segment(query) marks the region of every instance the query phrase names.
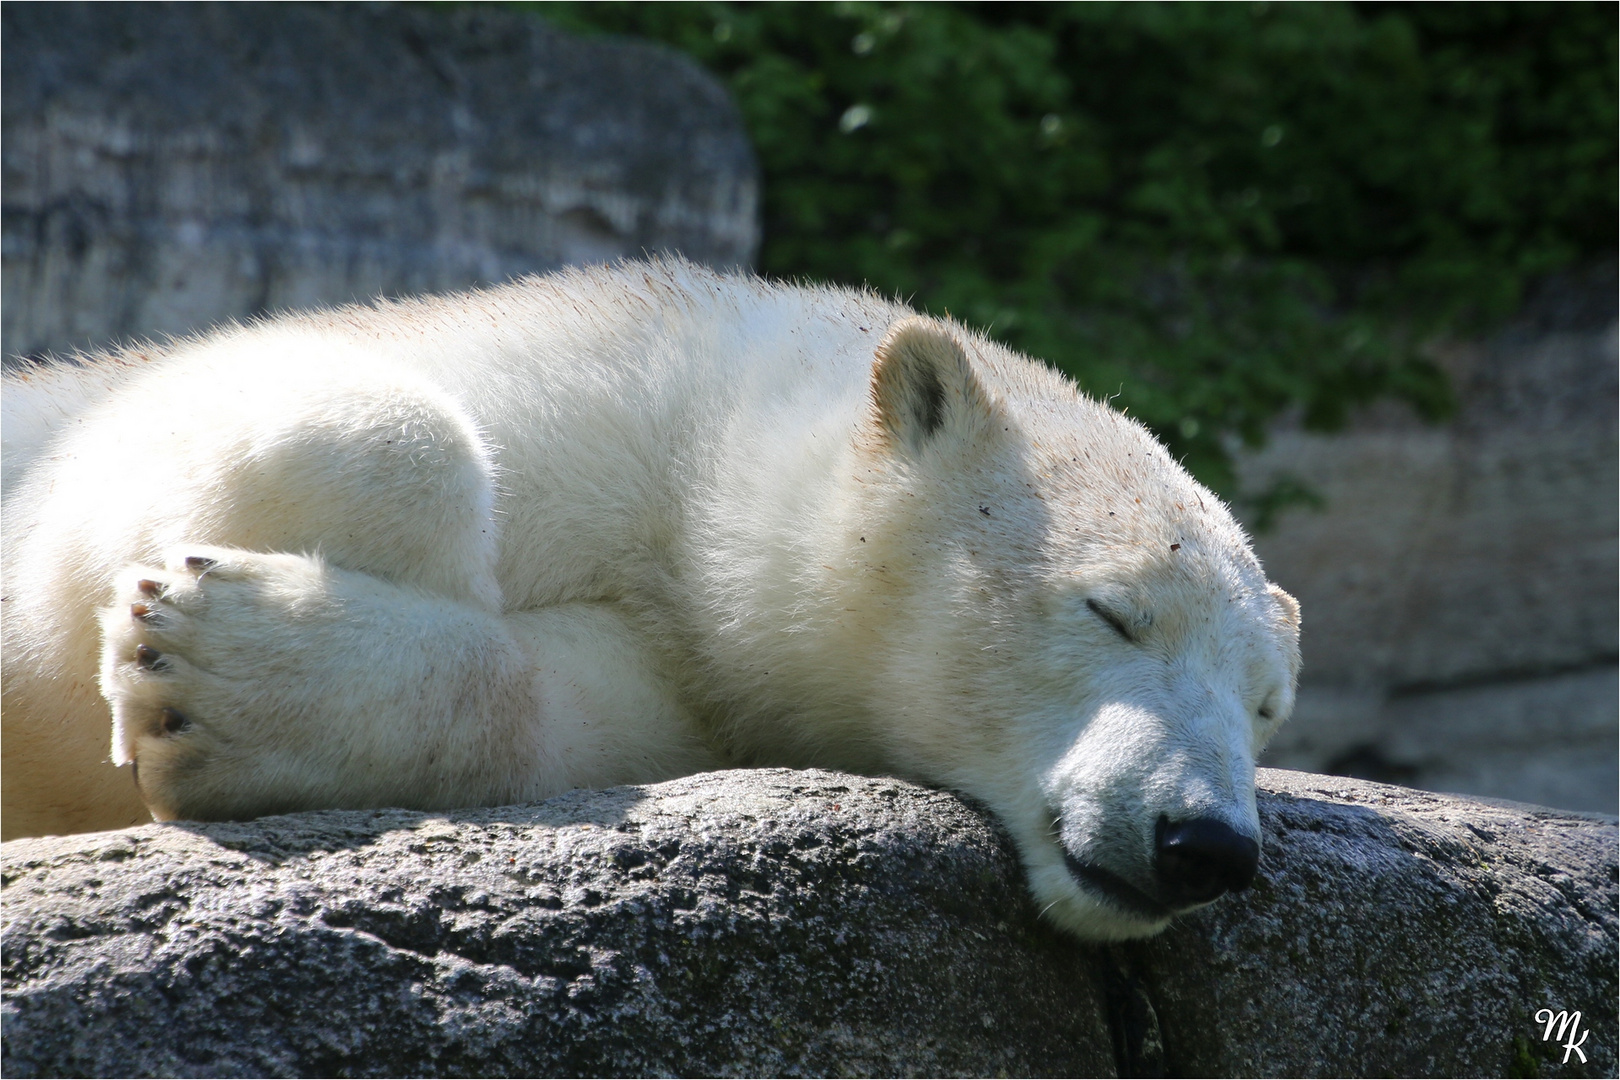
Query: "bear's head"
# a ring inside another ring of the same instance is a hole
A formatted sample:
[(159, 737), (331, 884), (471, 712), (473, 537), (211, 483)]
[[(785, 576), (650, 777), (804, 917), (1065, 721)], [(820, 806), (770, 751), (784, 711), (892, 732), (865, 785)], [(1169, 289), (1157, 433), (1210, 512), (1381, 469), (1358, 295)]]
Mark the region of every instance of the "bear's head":
[(914, 317), (894, 325), (875, 354), (869, 415), (857, 444), (867, 472), (856, 514), (862, 537), (846, 548), (884, 581), (884, 625), (874, 698), (894, 722), (878, 723), (890, 767), (955, 788), (988, 803), (1017, 839), (1034, 894), (1049, 918), (1085, 938), (1112, 940), (1155, 934), (1175, 915), (1246, 887), (1257, 872), (1261, 844), (1254, 789), (1255, 758), (1292, 709), (1299, 664), (1299, 611), (1293, 599), (1268, 581), (1228, 508), (1182, 469), (1142, 425), (1083, 395), (1061, 376), (950, 323)]

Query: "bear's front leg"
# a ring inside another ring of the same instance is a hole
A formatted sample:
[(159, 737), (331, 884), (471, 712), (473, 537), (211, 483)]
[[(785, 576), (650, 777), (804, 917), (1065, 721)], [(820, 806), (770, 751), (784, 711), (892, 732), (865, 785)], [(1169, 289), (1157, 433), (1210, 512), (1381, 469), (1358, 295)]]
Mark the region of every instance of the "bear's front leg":
[[(551, 795), (570, 786), (569, 750), (553, 734), (556, 690), (543, 680), (545, 642), (505, 616), (363, 573), (332, 567), (318, 558), (198, 546), (173, 552), (164, 569), (132, 568), (120, 585), (120, 602), (103, 613), (102, 687), (114, 714), (113, 761), (134, 766), (137, 784), (156, 817), (218, 819), (306, 809), (397, 805), (425, 808), (497, 804)], [(614, 717), (584, 718), (611, 726)]]

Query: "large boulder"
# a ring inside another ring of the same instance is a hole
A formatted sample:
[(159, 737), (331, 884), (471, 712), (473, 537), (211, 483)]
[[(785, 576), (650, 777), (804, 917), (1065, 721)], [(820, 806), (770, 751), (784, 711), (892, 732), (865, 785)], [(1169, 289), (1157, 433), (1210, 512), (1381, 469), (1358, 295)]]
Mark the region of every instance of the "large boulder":
[(6, 356), (101, 345), (121, 337), (185, 332), (274, 310), (465, 287), (568, 264), (672, 250), (717, 266), (748, 265), (758, 243), (758, 171), (740, 116), (722, 85), (690, 60), (652, 43), (575, 37), (488, 4), (7, 4), (0, 11), (4, 261), (1, 345)]
[[(1112, 1075), (1613, 1075), (1616, 1063), (1616, 828), (1612, 821), (1303, 774), (1262, 772), (1263, 869), (1254, 889), (1184, 919), (1154, 941), (1085, 947), (1045, 927), (1026, 895), (1013, 846), (988, 815), (953, 795), (896, 781), (773, 769), (710, 774), (659, 785), (575, 793), (540, 804), (433, 814), (397, 811), (307, 813), (243, 823), (153, 825), (122, 832), (8, 842), (4, 849), (4, 1075), (611, 1075), (615, 1074)], [(1539, 1010), (1581, 1011), (1563, 1036), (1543, 1041)]]

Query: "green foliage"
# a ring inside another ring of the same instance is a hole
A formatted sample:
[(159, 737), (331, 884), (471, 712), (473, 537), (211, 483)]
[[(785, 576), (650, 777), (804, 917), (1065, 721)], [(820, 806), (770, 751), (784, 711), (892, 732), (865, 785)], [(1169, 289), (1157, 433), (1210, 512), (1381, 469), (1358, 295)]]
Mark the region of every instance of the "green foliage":
[[(1436, 418), (1450, 407), (1447, 383), (1421, 352), (1436, 337), (1472, 331), (1512, 310), (1528, 280), (1616, 247), (1616, 17), (1613, 5), (1591, 4), (713, 3), (558, 3), (532, 6), (566, 28), (648, 36), (687, 52), (726, 80), (738, 100), (764, 170), (764, 273), (872, 286), (979, 326), (1015, 347), (1048, 360), (1149, 423), (1203, 480), (1231, 490), (1231, 437), (1258, 445), (1269, 420), (1293, 408), (1311, 428), (1334, 428), (1356, 404), (1391, 395)], [(1271, 492), (1273, 506), (1309, 495)]]
[(1523, 1035), (1515, 1036), (1507, 1076), (1532, 1080), (1543, 1076), (1536, 1057), (1532, 1054), (1529, 1042)]

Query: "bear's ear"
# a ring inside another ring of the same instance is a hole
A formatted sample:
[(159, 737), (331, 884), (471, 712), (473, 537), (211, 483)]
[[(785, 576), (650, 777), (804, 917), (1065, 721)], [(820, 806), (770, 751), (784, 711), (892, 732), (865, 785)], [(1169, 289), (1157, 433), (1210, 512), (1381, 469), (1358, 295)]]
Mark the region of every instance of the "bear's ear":
[(1268, 592), (1281, 608), (1285, 624), (1297, 631), (1300, 627), (1300, 608), (1297, 600), (1274, 583), (1268, 583)]
[(1281, 610), (1283, 626), (1290, 632), (1285, 634), (1282, 643), (1283, 653), (1290, 672), (1290, 680), (1296, 683), (1301, 669), (1302, 659), (1299, 643), (1299, 634), (1301, 621), (1299, 604), (1292, 596), (1273, 583), (1268, 583), (1268, 592), (1278, 604)]
[(890, 443), (914, 451), (935, 440), (946, 439), (958, 444), (971, 442), (985, 429), (993, 414), (989, 402), (959, 342), (936, 322), (912, 316), (893, 325), (875, 352), (870, 391), (880, 429)]

